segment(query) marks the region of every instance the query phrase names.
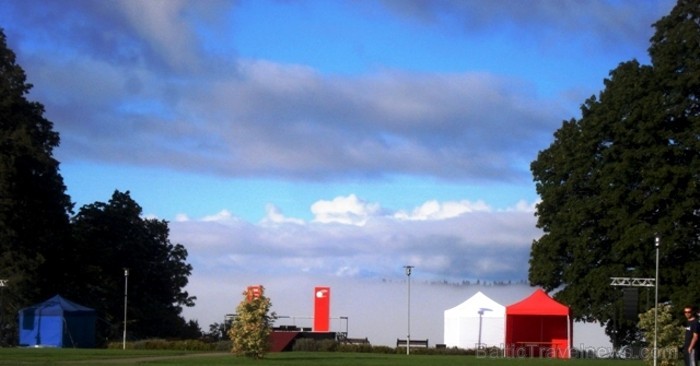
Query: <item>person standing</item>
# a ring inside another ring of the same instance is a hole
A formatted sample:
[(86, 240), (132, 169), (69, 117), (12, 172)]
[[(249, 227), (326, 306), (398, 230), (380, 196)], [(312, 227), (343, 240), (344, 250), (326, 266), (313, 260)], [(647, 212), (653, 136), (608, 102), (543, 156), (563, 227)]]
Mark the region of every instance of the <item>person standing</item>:
[(698, 357), (700, 353), (699, 349), (700, 345), (700, 325), (696, 317), (696, 308), (693, 306), (686, 306), (684, 309), (684, 315), (688, 321), (685, 330), (685, 336), (683, 348), (683, 351), (685, 366), (697, 366)]

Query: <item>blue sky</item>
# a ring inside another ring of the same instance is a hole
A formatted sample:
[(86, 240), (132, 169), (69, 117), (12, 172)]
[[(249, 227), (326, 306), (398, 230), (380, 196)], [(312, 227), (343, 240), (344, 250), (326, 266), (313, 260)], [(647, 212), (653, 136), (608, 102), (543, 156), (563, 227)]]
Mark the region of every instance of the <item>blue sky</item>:
[[(0, 24), (34, 88), (29, 97), (42, 103), (62, 141), (56, 153), (70, 195), (78, 207), (97, 201), (107, 201), (115, 189), (131, 192), (147, 216), (169, 220), (172, 241), (186, 245), (194, 271), (188, 290), (199, 298), (197, 307), (187, 312), (206, 326), (226, 310), (220, 305), (253, 281), (274, 288), (277, 282), (298, 276), (315, 282), (401, 280), (403, 264), (415, 264), (417, 280), (526, 280), (530, 245), (539, 235), (534, 214), (537, 197), (528, 166), (547, 145), (563, 120), (579, 117), (579, 105), (602, 89), (604, 77), (621, 62), (637, 59), (646, 64), (652, 23), (671, 10), (672, 0), (587, 1), (453, 1), (449, 0), (307, 1), (242, 0), (238, 1), (147, 1), (135, 0), (5, 1), (1, 3)], [(226, 278), (226, 291), (210, 290)]]

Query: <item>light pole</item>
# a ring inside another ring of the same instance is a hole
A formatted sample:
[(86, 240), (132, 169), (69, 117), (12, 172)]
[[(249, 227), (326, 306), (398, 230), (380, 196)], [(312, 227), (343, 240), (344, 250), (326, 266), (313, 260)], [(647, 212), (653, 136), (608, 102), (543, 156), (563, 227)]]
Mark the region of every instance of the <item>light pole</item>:
[(658, 336), (658, 320), (657, 322), (658, 314), (658, 300), (659, 278), (659, 257), (660, 239), (658, 235), (655, 238), (656, 266), (655, 277), (655, 297), (654, 320), (654, 340), (653, 361), (653, 365), (656, 366), (657, 364), (657, 350), (658, 344), (657, 340)]
[(411, 321), (410, 323), (411, 318), (410, 313), (410, 277), (414, 266), (406, 265), (404, 267), (407, 278), (408, 297), (407, 304), (407, 331), (406, 350), (406, 354), (409, 355), (410, 353), (410, 327)]
[(4, 308), (4, 287), (6, 287), (8, 280), (6, 279), (0, 279), (0, 346), (4, 344), (5, 338), (5, 329)]
[[(349, 322), (349, 318), (346, 316), (340, 316), (341, 323), (343, 319), (344, 321), (345, 319), (345, 334), (346, 338), (348, 337), (349, 333), (348, 334)], [(342, 327), (342, 324), (341, 325)]]
[(479, 318), (479, 325), (478, 340), (477, 349), (481, 349), (482, 347), (481, 337), (482, 335), (482, 318), (485, 311), (492, 311), (491, 309), (487, 308), (481, 308), (478, 310)]
[(124, 314), (123, 319), (124, 317), (123, 332), (123, 347), (124, 351), (126, 348), (126, 344), (127, 324), (127, 309), (128, 281), (129, 269), (125, 267), (124, 272), (124, 279), (125, 283), (124, 288)]

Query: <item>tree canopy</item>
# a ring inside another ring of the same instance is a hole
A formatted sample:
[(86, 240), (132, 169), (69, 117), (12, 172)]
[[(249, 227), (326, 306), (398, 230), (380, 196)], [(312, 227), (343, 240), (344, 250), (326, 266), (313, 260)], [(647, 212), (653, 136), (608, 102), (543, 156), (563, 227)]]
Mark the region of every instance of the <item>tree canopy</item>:
[[(531, 168), (541, 202), (537, 206), (537, 226), (543, 230), (543, 236), (533, 242), (530, 259), (529, 281), (550, 291), (557, 289), (556, 298), (572, 306), (576, 318), (603, 321), (615, 344), (634, 337), (635, 321), (624, 322), (620, 315), (623, 291), (610, 285), (610, 277), (655, 277), (655, 237), (660, 237), (660, 301), (671, 301), (675, 304), (698, 303), (700, 299), (700, 253), (698, 249), (700, 230), (700, 110), (698, 104), (700, 81), (700, 2), (696, 0), (679, 0), (670, 13), (654, 24), (656, 31), (650, 46), (651, 65), (642, 65), (636, 60), (620, 63), (604, 82), (605, 90), (583, 102), (581, 118), (565, 121), (555, 133), (553, 144), (539, 153)], [(641, 301), (646, 308), (654, 303)]]
[[(59, 248), (66, 244), (69, 237), (69, 215), (73, 206), (59, 172), (59, 162), (53, 158), (53, 149), (59, 145), (59, 136), (53, 129), (53, 124), (44, 117), (44, 109), (41, 104), (25, 99), (33, 85), (26, 82), (26, 75), (17, 63), (14, 52), (7, 47), (5, 35), (0, 28), (0, 278), (8, 280), (8, 287), (4, 289), (0, 324), (14, 328), (6, 314), (16, 314), (18, 304), (25, 304), (48, 295), (53, 283), (60, 282), (63, 276), (60, 266), (63, 255)], [(0, 327), (0, 345), (8, 341), (8, 332), (1, 332), (6, 327)]]
[(97, 202), (82, 207), (72, 221), (75, 241), (72, 251), (74, 255), (74, 283), (78, 283), (76, 296), (102, 310), (106, 320), (111, 324), (118, 324), (123, 315), (124, 270), (128, 269), (129, 302), (127, 318), (131, 320), (127, 329), (138, 338), (153, 337), (176, 337), (187, 327), (180, 315), (183, 306), (193, 306), (195, 298), (183, 290), (187, 283), (193, 267), (186, 262), (187, 252), (183, 245), (170, 243), (167, 221), (143, 218), (142, 209), (130, 196), (129, 192), (115, 191), (108, 203)]
[(59, 163), (53, 156), (53, 149), (59, 145), (59, 133), (53, 130), (53, 123), (45, 118), (43, 105), (25, 98), (33, 86), (27, 82), (23, 69), (17, 64), (14, 52), (8, 48), (4, 32), (0, 28), (0, 279), (8, 280), (0, 304), (0, 345), (17, 343), (15, 315), (21, 307), (32, 305), (59, 293), (81, 304), (95, 308), (101, 315), (99, 326), (101, 339), (118, 334), (123, 316), (124, 268), (130, 269), (128, 314), (130, 335), (134, 337), (174, 337), (190, 335), (199, 328), (195, 321), (187, 323), (180, 315), (183, 306), (193, 306), (195, 298), (184, 291), (193, 267), (186, 262), (188, 253), (183, 245), (170, 243), (168, 223), (162, 220), (143, 218), (141, 207), (125, 192), (116, 191), (107, 203), (97, 202), (83, 206), (73, 218), (73, 206), (59, 171)]

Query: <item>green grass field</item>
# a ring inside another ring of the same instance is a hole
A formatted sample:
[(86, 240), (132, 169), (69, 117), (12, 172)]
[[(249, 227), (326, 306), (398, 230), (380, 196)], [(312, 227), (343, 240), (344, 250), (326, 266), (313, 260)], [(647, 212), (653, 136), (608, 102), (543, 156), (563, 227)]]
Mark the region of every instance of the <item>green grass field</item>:
[(592, 359), (588, 360), (582, 359), (565, 360), (522, 358), (513, 359), (493, 358), (479, 358), (472, 356), (422, 355), (351, 353), (321, 352), (301, 352), (269, 353), (265, 359), (255, 360), (226, 353), (205, 353), (173, 351), (127, 350), (101, 349), (57, 349), (8, 348), (0, 350), (0, 365), (153, 365), (186, 366), (201, 365), (274, 366), (414, 366), (471, 366), (530, 365), (547, 366), (551, 365), (590, 366), (644, 366), (643, 361)]

